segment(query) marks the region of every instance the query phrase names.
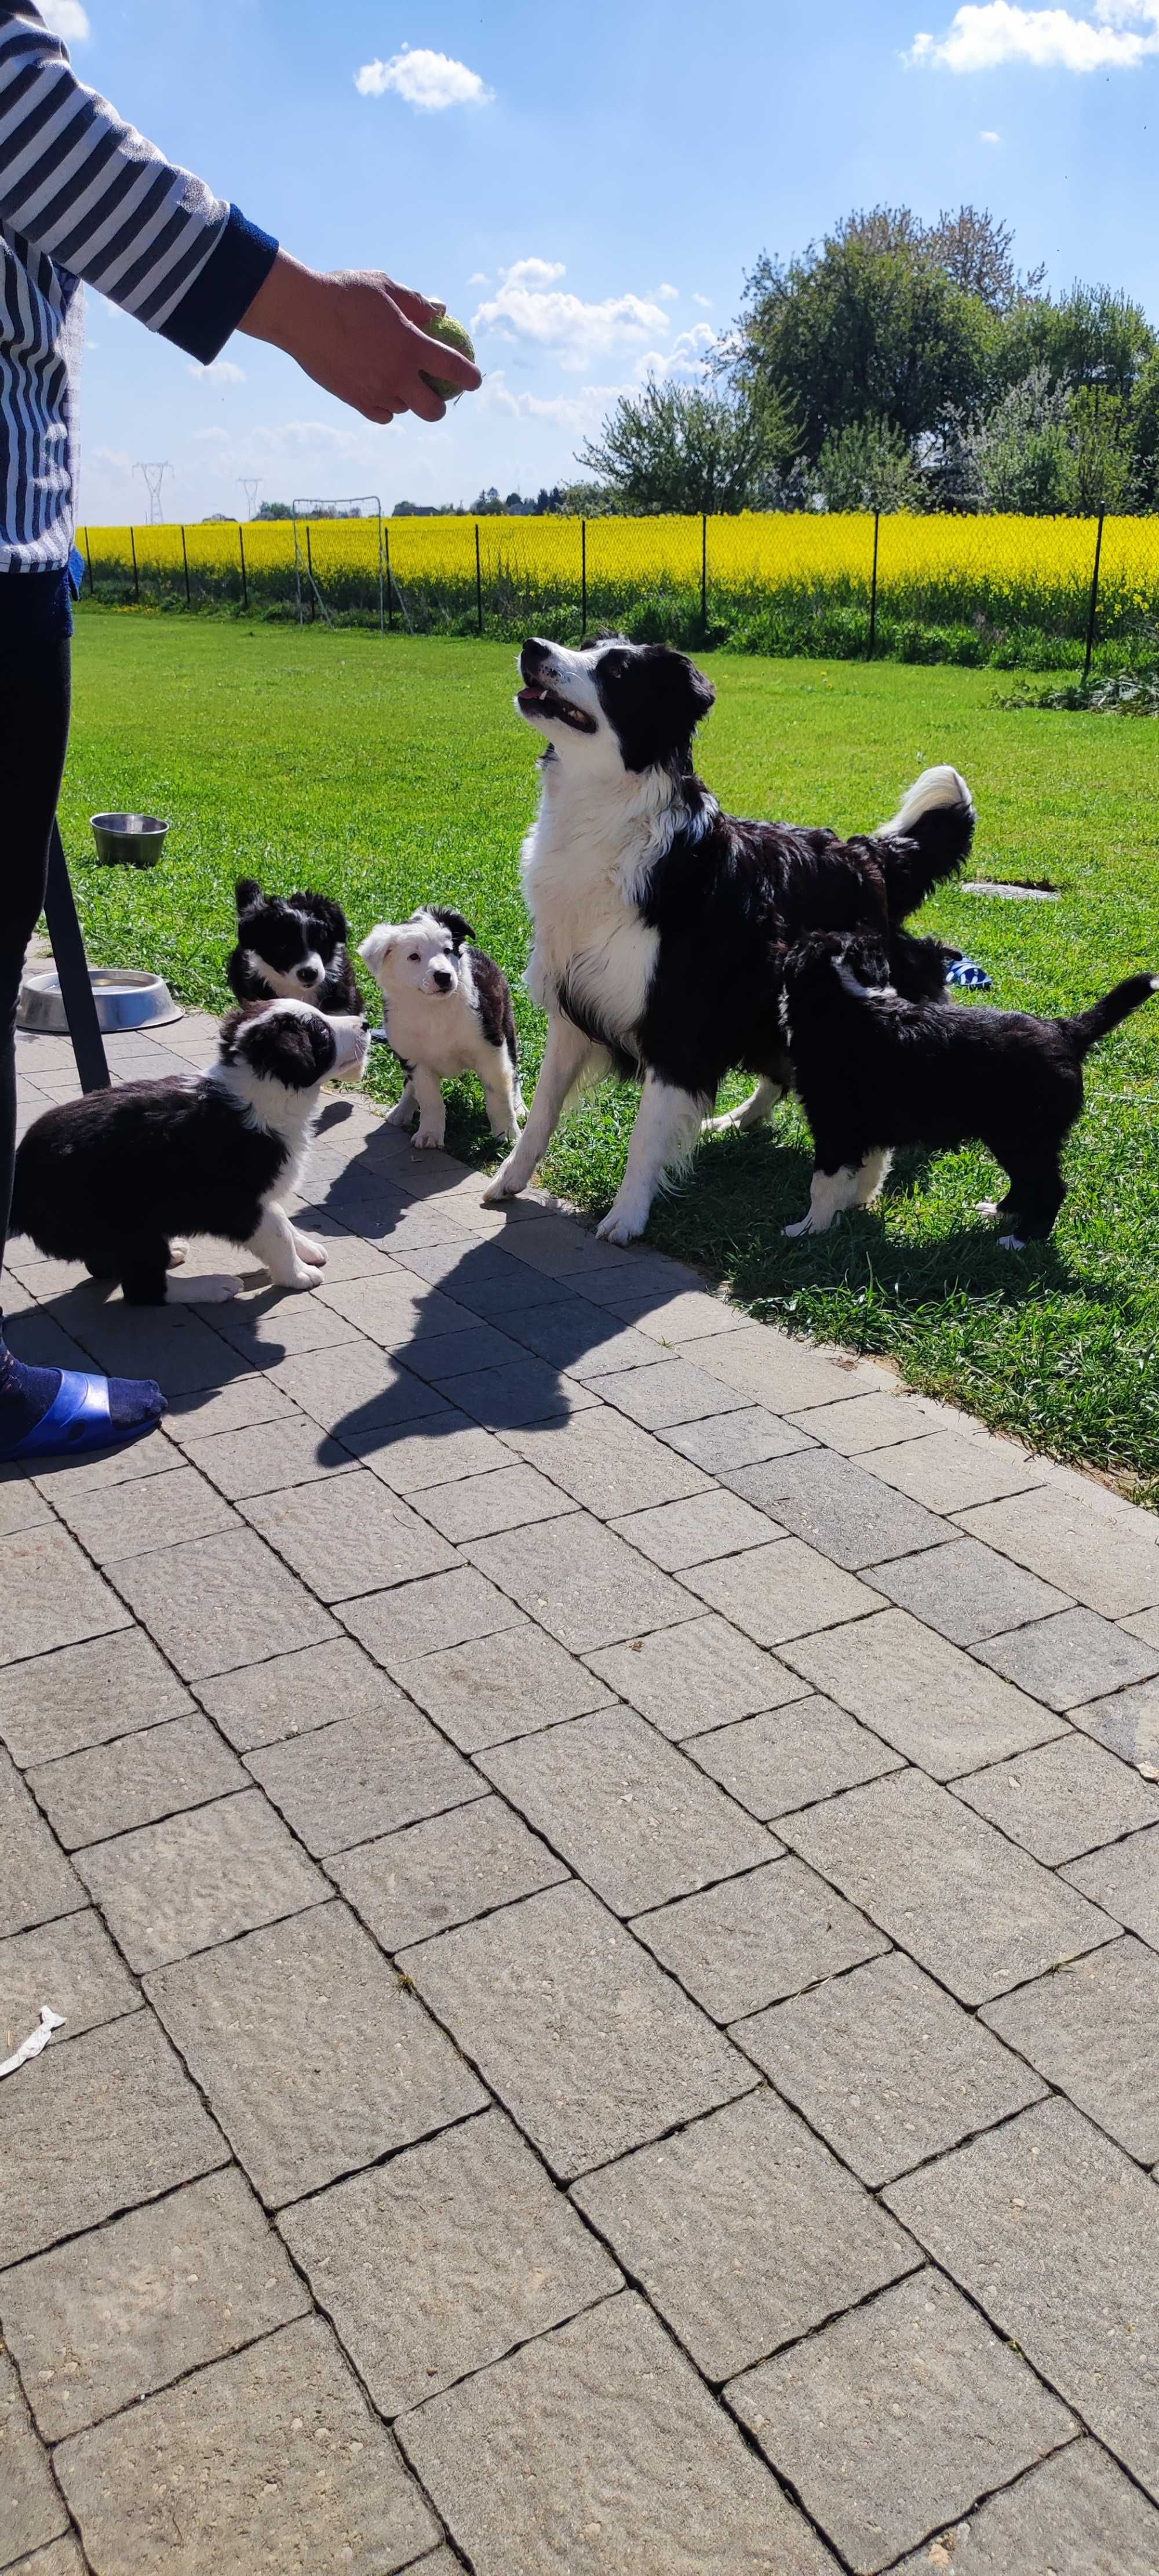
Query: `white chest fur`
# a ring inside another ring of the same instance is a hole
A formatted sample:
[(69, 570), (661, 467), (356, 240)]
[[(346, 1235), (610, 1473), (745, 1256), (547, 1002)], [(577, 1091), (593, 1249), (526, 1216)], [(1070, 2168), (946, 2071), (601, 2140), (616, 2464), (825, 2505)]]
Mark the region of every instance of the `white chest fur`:
[(550, 762), (544, 766), (540, 811), (523, 850), (522, 873), (525, 896), (534, 924), (534, 942), (526, 980), (534, 999), (549, 1010), (564, 986), (592, 1010), (611, 1035), (628, 1038), (642, 1017), (656, 961), (659, 934), (642, 920), (639, 908), (653, 864), (668, 846), (681, 817), (670, 808), (671, 784), (654, 773), (585, 785)]
[(444, 1080), (478, 1067), (484, 1053), (492, 1053), (483, 1037), (469, 968), (465, 959), (460, 964), (461, 983), (452, 994), (430, 996), (404, 986), (384, 1001), (384, 1026), (390, 1046), (405, 1065), (422, 1065)]

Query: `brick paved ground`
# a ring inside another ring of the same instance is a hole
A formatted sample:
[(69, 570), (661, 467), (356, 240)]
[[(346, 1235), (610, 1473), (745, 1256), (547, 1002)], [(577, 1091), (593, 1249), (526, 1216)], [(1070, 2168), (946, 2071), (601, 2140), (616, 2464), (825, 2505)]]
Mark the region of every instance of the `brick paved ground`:
[[(0, 2087), (0, 2566), (34, 2576), (390, 2576), (671, 2576), (796, 2576), (952, 2567), (956, 2576), (1156, 2576), (1159, 2541), (1159, 1523), (899, 1388), (883, 1370), (756, 1327), (667, 1260), (613, 1250), (544, 1205), (485, 1212), (475, 1174), (410, 1148), (345, 1095), (328, 1104), (314, 1168), (327, 1283), (308, 1298), (251, 1286), (234, 1307), (134, 1315), (20, 1244), (8, 1292), (26, 1357), (158, 1374), (173, 1403), (165, 1432), (119, 1458), (0, 1484), (0, 2057), (50, 2004), (65, 2022), (44, 2055)], [(121, 1077), (207, 1059), (212, 1033), (196, 1021), (114, 1051)], [(65, 1044), (21, 1041), (28, 1116), (73, 1087)]]

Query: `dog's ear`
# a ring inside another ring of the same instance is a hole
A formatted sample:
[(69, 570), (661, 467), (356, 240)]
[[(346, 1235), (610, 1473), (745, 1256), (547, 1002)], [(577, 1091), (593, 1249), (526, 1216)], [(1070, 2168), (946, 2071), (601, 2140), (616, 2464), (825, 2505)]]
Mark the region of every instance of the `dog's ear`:
[(332, 1070), (337, 1056), (337, 1043), (333, 1028), (321, 1012), (296, 1007), (286, 1010), (273, 1007), (258, 1014), (238, 1048), (254, 1072), (296, 1090), (310, 1089)]
[(611, 649), (594, 667), (602, 706), (618, 737), (625, 768), (637, 773), (655, 767), (685, 770), (690, 764), (693, 733), (714, 702), (714, 688), (687, 656), (664, 644)]
[(262, 889), (257, 880), (244, 876), (237, 881), (235, 891), (236, 908), (239, 918), (263, 900)]
[(219, 1031), (222, 1059), (231, 1062), (238, 1052), (237, 1043), (238, 1034), (242, 1027), (270, 1008), (269, 996), (252, 998), (232, 1006), (222, 1019)]
[(402, 935), (398, 925), (380, 923), (372, 929), (358, 946), (357, 954), (368, 967), (372, 975), (377, 977), (389, 953)]
[(293, 893), (289, 899), (290, 904), (329, 931), (336, 941), (345, 941), (348, 935), (347, 918), (341, 905), (333, 900), (310, 890)]
[(456, 956), (464, 943), (476, 943), (476, 933), (464, 916), (458, 910), (433, 905), (429, 910), (432, 918), (446, 928), (451, 934)]

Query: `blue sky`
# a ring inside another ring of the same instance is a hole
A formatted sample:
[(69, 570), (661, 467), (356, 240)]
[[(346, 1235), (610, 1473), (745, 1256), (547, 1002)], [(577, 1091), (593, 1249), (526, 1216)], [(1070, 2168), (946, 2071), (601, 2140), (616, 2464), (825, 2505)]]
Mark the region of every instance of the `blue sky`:
[(1015, 225), (1020, 263), (1046, 262), (1050, 283), (1106, 279), (1135, 293), (1159, 322), (1156, 150), (1159, 145), (1159, 0), (1083, 0), (1044, 9), (1003, 0), (829, 0), (821, 7), (738, 0), (716, 14), (690, 0), (589, 0), (580, 12), (514, 0), (490, 9), (332, 0), (41, 0), (71, 42), (76, 68), (152, 138), (313, 264), (383, 266), (473, 321), (487, 384), (434, 428), (410, 422), (379, 430), (346, 414), (278, 353), (237, 336), (208, 373), (92, 296), (83, 401), (84, 518), (144, 516), (136, 458), (167, 458), (166, 517), (245, 511), (237, 477), (258, 474), (264, 498), (380, 491), (384, 500), (470, 500), (483, 484), (528, 490), (574, 473), (573, 450), (619, 389), (648, 371), (688, 373), (736, 311), (744, 274), (762, 247), (789, 255), (855, 205), (905, 201), (926, 217), (965, 199), (989, 205)]

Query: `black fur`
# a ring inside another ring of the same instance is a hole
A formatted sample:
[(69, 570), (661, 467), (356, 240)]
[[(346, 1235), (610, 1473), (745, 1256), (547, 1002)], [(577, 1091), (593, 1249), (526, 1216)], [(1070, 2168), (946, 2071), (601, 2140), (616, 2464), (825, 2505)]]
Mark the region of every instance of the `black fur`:
[(426, 908), (431, 918), (439, 922), (450, 932), (452, 940), (452, 953), (458, 955), (465, 943), (474, 948), (476, 933), (461, 912), (451, 908), (434, 905)]
[(601, 653), (596, 669), (596, 684), (603, 710), (617, 734), (625, 767), (636, 774), (658, 766), (682, 774), (690, 767), (692, 739), (697, 726), (713, 705), (716, 691), (686, 656), (663, 644), (635, 647), (614, 638)]
[[(516, 1033), (510, 985), (504, 972), (488, 954), (472, 945), (470, 955), (471, 969), (478, 1006), (479, 1021), (485, 1039), (492, 1047), (506, 1045), (514, 1067), (518, 1060)], [(467, 938), (473, 940), (473, 933), (467, 932)]]
[(237, 883), (238, 941), (227, 962), (227, 979), (238, 1001), (269, 1000), (278, 987), (261, 975), (261, 960), (282, 977), (295, 977), (295, 970), (313, 954), (325, 968), (322, 983), (295, 980), (294, 993), (328, 1015), (348, 1016), (361, 1012), (361, 994), (346, 949), (348, 922), (339, 903), (306, 888), (285, 898), (265, 895), (257, 880), (245, 877)]
[[(1129, 978), (1085, 1013), (1055, 1021), (979, 1006), (882, 997), (871, 989), (891, 982), (889, 944), (864, 938), (812, 936), (794, 947), (783, 962), (786, 1033), (794, 1080), (813, 1133), (817, 1171), (828, 1176), (859, 1167), (874, 1150), (912, 1144), (944, 1149), (978, 1139), (1005, 1169), (1011, 1183), (1000, 1209), (1020, 1238), (1049, 1236), (1066, 1193), (1060, 1162), (1062, 1145), (1083, 1109), (1083, 1059), (1092, 1045), (1153, 994), (1158, 980), (1145, 974)], [(840, 965), (862, 990), (853, 993), (839, 978)]]

